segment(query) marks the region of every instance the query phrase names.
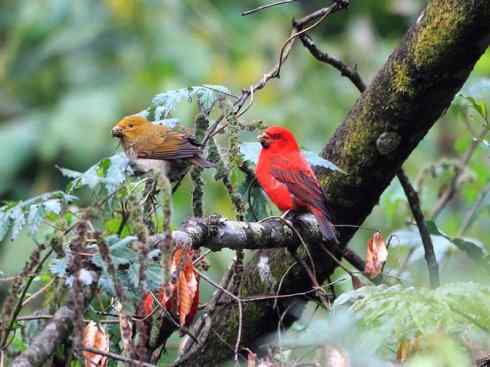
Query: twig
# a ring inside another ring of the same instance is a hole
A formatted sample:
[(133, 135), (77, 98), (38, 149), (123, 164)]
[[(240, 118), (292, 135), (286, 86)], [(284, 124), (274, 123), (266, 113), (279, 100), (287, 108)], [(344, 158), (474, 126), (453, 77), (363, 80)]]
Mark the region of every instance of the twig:
[(353, 68), (344, 63), (336, 58), (331, 56), (326, 52), (320, 50), (313, 41), (308, 34), (301, 34), (300, 39), (304, 47), (308, 49), (313, 57), (315, 57), (317, 60), (332, 66), (340, 72), (342, 76), (347, 77), (357, 88), (361, 93), (366, 89), (366, 85), (358, 72), (355, 67)]
[(430, 234), (425, 223), (424, 216), (420, 207), (420, 201), (418, 195), (411, 184), (408, 178), (402, 169), (397, 172), (397, 176), (402, 186), (410, 206), (414, 218), (418, 227), (423, 244), (425, 253), (425, 257), (428, 268), (431, 287), (436, 289), (440, 284), (439, 273), (439, 269)]
[(272, 7), (285, 4), (291, 3), (296, 1), (298, 0), (281, 0), (283, 1), (279, 1), (272, 3), (266, 4), (250, 10), (244, 11), (240, 14), (243, 16), (245, 16), (253, 14)]
[(196, 273), (211, 285), (222, 292), (226, 294), (236, 301), (238, 306), (239, 313), (238, 328), (237, 337), (234, 350), (234, 355), (235, 361), (238, 360), (238, 354), (241, 341), (242, 329), (243, 325), (243, 311), (241, 299), (225, 288), (221, 286), (209, 278), (204, 273), (200, 272), (196, 269)]
[(489, 192), (490, 192), (490, 182), (483, 190), (474, 205), (470, 210), (465, 217), (462, 225), (458, 233), (458, 237), (459, 237), (463, 236), (470, 227), (472, 224), (475, 216), (479, 208), (480, 208)]
[(433, 220), (437, 218), (449, 202), (453, 197), (458, 189), (458, 184), (461, 177), (464, 172), (466, 167), (481, 141), (485, 138), (490, 129), (490, 125), (483, 128), (479, 135), (477, 139), (473, 139), (472, 143), (470, 147), (466, 152), (462, 158), (459, 164), (455, 169), (455, 174), (452, 179), (447, 189), (443, 193), (440, 197), (436, 204), (431, 216)]
[(53, 277), (47, 284), (31, 295), (23, 301), (22, 306), (23, 307), (27, 305), (29, 303), (34, 299), (43, 293), (53, 284), (56, 279), (54, 278)]
[(39, 272), (42, 268), (44, 264), (53, 252), (54, 250), (51, 248), (37, 264), (35, 270), (34, 268), (33, 274), (28, 279), (25, 285), (19, 298), (13, 313), (10, 319), (8, 327), (5, 330), (3, 337), (4, 337), (1, 343), (2, 347), (6, 345), (8, 337), (14, 325), (15, 321), (19, 314), (22, 309), (24, 299), (31, 284), (35, 277)]
[(92, 348), (83, 348), (84, 351), (101, 355), (123, 362), (131, 366), (153, 367), (157, 367), (158, 366), (152, 364), (140, 361), (135, 360), (130, 358), (124, 357), (121, 355)]
[[(282, 66), (287, 59), (297, 38), (306, 32), (316, 27), (327, 17), (337, 11), (347, 8), (349, 1), (345, 0), (336, 0), (332, 5), (318, 10), (294, 22), (294, 25), (288, 38), (281, 48), (279, 60), (269, 72), (264, 74), (262, 78), (254, 84), (243, 90), (238, 100), (236, 100), (230, 113), (238, 117), (245, 112), (241, 112), (248, 99), (257, 91), (263, 89), (270, 80), (280, 77), (280, 71)], [(222, 120), (226, 118), (226, 114), (222, 114), (208, 130), (201, 144), (206, 145), (210, 138), (214, 136), (223, 129), (218, 129)], [(251, 105), (250, 103), (245, 110), (249, 109)]]

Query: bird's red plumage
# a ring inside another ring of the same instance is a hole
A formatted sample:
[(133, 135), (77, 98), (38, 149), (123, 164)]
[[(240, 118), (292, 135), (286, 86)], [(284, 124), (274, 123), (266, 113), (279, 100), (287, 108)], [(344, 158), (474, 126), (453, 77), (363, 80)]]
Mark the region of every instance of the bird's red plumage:
[(258, 180), (265, 192), (278, 208), (283, 211), (290, 210), (306, 210), (314, 214), (318, 221), (325, 238), (337, 241), (334, 228), (331, 222), (325, 197), (315, 174), (301, 152), (294, 136), (287, 128), (273, 126), (266, 129), (261, 139), (262, 147), (257, 165), (256, 174)]

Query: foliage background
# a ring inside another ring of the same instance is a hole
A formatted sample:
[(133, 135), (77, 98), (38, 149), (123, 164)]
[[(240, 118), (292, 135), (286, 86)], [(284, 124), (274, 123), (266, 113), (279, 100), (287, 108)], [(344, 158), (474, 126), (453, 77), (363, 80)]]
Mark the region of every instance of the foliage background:
[[(82, 171), (119, 148), (110, 135), (110, 127), (123, 116), (140, 111), (161, 91), (204, 83), (225, 85), (236, 92), (259, 79), (277, 59), (279, 50), (289, 33), (291, 18), (323, 5), (322, 1), (301, 1), (246, 17), (239, 16), (241, 11), (260, 5), (257, 1), (166, 0), (43, 1), (15, 0), (0, 1), (0, 155), (0, 201), (17, 200), (65, 187), (66, 181), (54, 165)], [(256, 96), (254, 106), (244, 118), (286, 125), (292, 129), (302, 145), (309, 150), (319, 151), (353, 104), (359, 94), (352, 84), (334, 70), (318, 63), (302, 47), (297, 47), (283, 69), (281, 79), (274, 82)], [(367, 81), (371, 79), (409, 26), (416, 20), (423, 2), (410, 0), (380, 0), (372, 2), (353, 1), (350, 10), (331, 18), (312, 34), (320, 45), (349, 64), (354, 64)], [(459, 158), (472, 142), (472, 135), (464, 122), (463, 109), (457, 106), (451, 108), (420, 145), (404, 166), (414, 180), (424, 167), (441, 160)], [(437, 221), (439, 228), (451, 235), (456, 235), (466, 214), (490, 179), (490, 151), (481, 145), (472, 159), (461, 191)], [(394, 181), (365, 225), (379, 229), (387, 236), (397, 230), (401, 244), (418, 243), (418, 238), (407, 224), (410, 217), (400, 184)], [(435, 245), (441, 258), (447, 249), (455, 255), (445, 257), (441, 267), (443, 281), (474, 279), (487, 283), (488, 279), (474, 270), (471, 262), (440, 237), (435, 237)], [(14, 243), (0, 246), (0, 271), (7, 276), (19, 270), (30, 253), (32, 244), (27, 235)], [(467, 83), (465, 94), (477, 95), (490, 103), (490, 66), (490, 51), (486, 52)], [(487, 197), (474, 224), (466, 234), (490, 250), (490, 197)], [(234, 211), (222, 186), (209, 183), (206, 193), (206, 212), (232, 216)], [(425, 179), (421, 197), (424, 210), (430, 213), (440, 191), (448, 181), (451, 171), (445, 171), (439, 177)], [(173, 200), (174, 224), (178, 225), (191, 212), (190, 183), (186, 181)], [(425, 284), (427, 280), (421, 251), (406, 275), (417, 284)], [(211, 268), (217, 278), (230, 256), (222, 252), (211, 259)], [(389, 267), (398, 268), (407, 250), (407, 246), (397, 246), (390, 255)], [(369, 232), (361, 231), (350, 244), (363, 256)], [(178, 114), (182, 121), (191, 121), (194, 110), (185, 105)], [(468, 120), (474, 130), (479, 131), (483, 123), (473, 113)], [(243, 135), (243, 141), (254, 141), (253, 135)], [(0, 282), (0, 297), (7, 290)]]

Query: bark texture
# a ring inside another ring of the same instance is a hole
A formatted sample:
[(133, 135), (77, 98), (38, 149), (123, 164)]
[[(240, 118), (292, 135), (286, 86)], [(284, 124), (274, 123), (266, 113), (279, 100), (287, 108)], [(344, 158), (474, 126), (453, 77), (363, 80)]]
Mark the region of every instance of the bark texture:
[[(448, 106), (469, 75), (475, 63), (487, 48), (490, 40), (490, 0), (432, 0), (427, 6), (367, 89), (360, 97), (322, 153), (324, 157), (334, 162), (349, 174), (319, 172), (320, 180), (335, 214), (335, 223), (359, 225), (365, 220), (405, 160)], [(242, 275), (240, 296), (244, 297), (275, 292), (281, 283), (280, 294), (301, 292), (311, 288), (309, 278), (300, 266), (289, 267), (295, 262), (286, 249), (259, 250), (246, 265)], [(193, 356), (177, 364), (184, 366), (214, 366), (231, 357), (238, 331), (238, 308), (235, 302), (216, 307), (206, 318), (211, 330), (206, 341)], [(240, 344), (244, 347), (253, 345), (259, 338), (275, 331), (284, 305), (274, 308), (274, 301), (243, 303), (243, 327)], [(313, 243), (310, 248), (318, 280), (322, 281), (335, 270), (336, 265), (325, 253), (318, 244)], [(341, 243), (346, 244), (356, 231), (342, 228), (340, 232)], [(304, 255), (304, 261), (309, 265), (310, 259)]]
[(25, 352), (24, 352), (12, 362), (12, 366), (17, 367), (26, 367), (41, 366), (52, 354), (56, 347), (66, 340), (69, 336), (72, 329), (72, 323), (75, 313), (73, 306), (70, 304), (60, 308), (42, 331), (33, 341)]

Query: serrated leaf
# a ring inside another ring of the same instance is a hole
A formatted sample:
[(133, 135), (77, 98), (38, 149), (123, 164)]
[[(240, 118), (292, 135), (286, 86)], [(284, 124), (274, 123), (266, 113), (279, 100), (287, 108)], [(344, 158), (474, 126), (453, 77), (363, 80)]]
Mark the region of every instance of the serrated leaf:
[[(122, 265), (126, 265), (133, 261), (137, 261), (138, 255), (136, 251), (131, 248), (131, 244), (136, 240), (136, 236), (128, 236), (122, 239), (116, 240), (117, 236), (110, 236), (107, 240), (109, 247), (110, 254), (112, 262), (115, 267)], [(99, 253), (97, 253), (91, 260), (95, 265), (101, 268), (104, 268), (104, 263)]]
[(17, 203), (10, 203), (0, 208), (0, 242), (2, 242), (10, 231), (10, 239), (14, 241), (26, 225), (29, 227), (31, 235), (36, 234), (42, 221), (50, 219), (49, 215), (54, 214), (58, 215), (61, 214), (63, 206), (77, 199), (76, 196), (68, 195), (60, 191), (47, 193)]
[(471, 282), (445, 284), (436, 290), (421, 288), (395, 286), (391, 287), (381, 286), (368, 286), (342, 294), (334, 303), (333, 312), (339, 311), (346, 307), (358, 317), (357, 322), (363, 328), (378, 332), (385, 339), (385, 343), (395, 349), (401, 340), (413, 338), (418, 335), (428, 335), (440, 332), (461, 336), (463, 332), (473, 331), (482, 332), (490, 335), (490, 287)]
[(85, 187), (92, 189), (99, 187), (104, 188), (108, 194), (113, 194), (124, 182), (127, 175), (131, 173), (131, 169), (129, 165), (129, 160), (124, 153), (119, 153), (107, 158), (103, 159), (83, 173), (70, 170), (65, 168), (57, 167), (64, 176), (73, 179), (71, 186), (73, 190)]
[[(312, 166), (323, 167), (333, 171), (338, 171), (344, 173), (346, 172), (342, 170), (332, 162), (320, 157), (319, 155), (313, 152), (309, 151), (302, 150), (303, 155), (306, 159)], [(250, 142), (246, 143), (242, 143), (240, 146), (240, 151), (244, 158), (244, 160), (248, 161), (256, 165), (258, 160), (261, 147), (260, 143), (254, 142)]]
[(153, 112), (153, 120), (158, 120), (167, 119), (175, 109), (178, 104), (185, 101), (190, 103), (195, 99), (201, 113), (208, 115), (212, 110), (216, 102), (227, 97), (230, 93), (226, 87), (217, 85), (204, 85), (200, 86), (196, 86), (167, 91), (159, 94), (154, 97), (151, 106), (144, 112), (150, 115), (150, 111)]

